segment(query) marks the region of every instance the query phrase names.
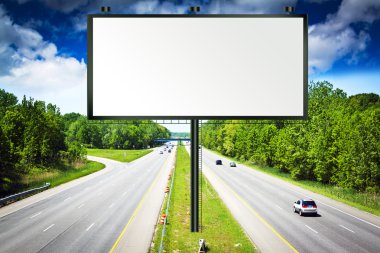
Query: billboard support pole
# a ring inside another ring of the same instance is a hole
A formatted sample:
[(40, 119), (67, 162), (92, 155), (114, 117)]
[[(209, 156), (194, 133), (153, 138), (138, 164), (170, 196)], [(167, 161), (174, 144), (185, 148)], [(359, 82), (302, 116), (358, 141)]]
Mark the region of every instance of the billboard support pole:
[(191, 122), (191, 232), (199, 232), (199, 119), (192, 119)]

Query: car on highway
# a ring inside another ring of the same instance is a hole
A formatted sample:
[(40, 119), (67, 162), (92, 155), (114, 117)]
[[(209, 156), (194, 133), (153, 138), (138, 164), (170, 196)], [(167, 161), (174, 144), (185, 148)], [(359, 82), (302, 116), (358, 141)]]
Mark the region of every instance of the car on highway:
[(159, 153), (159, 154), (163, 154), (163, 153), (162, 149)]
[(222, 160), (216, 160), (216, 165), (222, 165)]
[(170, 150), (169, 148), (168, 153), (171, 153), (171, 149)]
[(237, 166), (235, 162), (231, 162), (229, 163), (230, 167), (236, 167)]
[(317, 206), (314, 200), (310, 199), (300, 199), (296, 201), (295, 201), (293, 205), (293, 208), (294, 212), (299, 212), (297, 213), (301, 216), (305, 214), (312, 214), (317, 215)]

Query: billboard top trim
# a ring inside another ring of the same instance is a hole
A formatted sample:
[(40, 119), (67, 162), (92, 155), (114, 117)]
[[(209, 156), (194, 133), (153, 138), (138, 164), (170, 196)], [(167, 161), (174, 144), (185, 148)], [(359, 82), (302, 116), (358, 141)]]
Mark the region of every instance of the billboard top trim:
[(282, 18), (286, 17), (289, 18), (307, 18), (307, 14), (88, 14), (87, 17), (91, 19), (92, 18), (108, 18), (112, 17), (117, 18), (124, 18), (131, 17), (135, 18), (138, 17), (143, 17), (145, 18), (150, 17), (157, 18), (161, 17), (165, 18), (169, 17), (188, 18), (200, 18), (205, 17), (210, 18), (214, 17), (216, 18), (221, 17), (242, 18), (246, 17), (247, 18), (255, 18), (253, 17), (262, 18), (277, 18), (275, 17)]

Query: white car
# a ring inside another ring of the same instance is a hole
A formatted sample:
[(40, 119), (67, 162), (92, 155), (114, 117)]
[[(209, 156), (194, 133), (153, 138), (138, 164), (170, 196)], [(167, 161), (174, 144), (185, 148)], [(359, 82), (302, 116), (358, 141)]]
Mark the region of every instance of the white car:
[(294, 212), (298, 212), (301, 217), (304, 214), (312, 214), (317, 215), (317, 206), (314, 200), (310, 199), (301, 199), (296, 201), (295, 200), (293, 207)]

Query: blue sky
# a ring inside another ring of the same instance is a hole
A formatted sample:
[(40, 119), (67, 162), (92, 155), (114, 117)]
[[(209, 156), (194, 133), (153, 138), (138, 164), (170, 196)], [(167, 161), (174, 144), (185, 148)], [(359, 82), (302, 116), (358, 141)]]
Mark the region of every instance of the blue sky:
[(297, 13), (306, 13), (309, 17), (309, 81), (327, 80), (345, 91), (350, 95), (360, 93), (380, 93), (380, 0), (374, 0), (229, 0), (188, 1), (178, 0), (167, 1), (147, 0), (140, 1), (132, 0), (25, 0), (1, 0), (0, 5), (0, 88), (15, 94), (20, 98), (24, 95), (56, 104), (63, 113), (74, 112), (86, 114), (86, 14), (99, 13), (99, 7), (106, 4), (112, 7), (112, 13), (186, 13), (189, 5), (201, 5), (201, 13), (233, 13), (237, 14), (252, 13), (278, 14), (283, 12), (283, 7), (287, 5), (295, 6)]

